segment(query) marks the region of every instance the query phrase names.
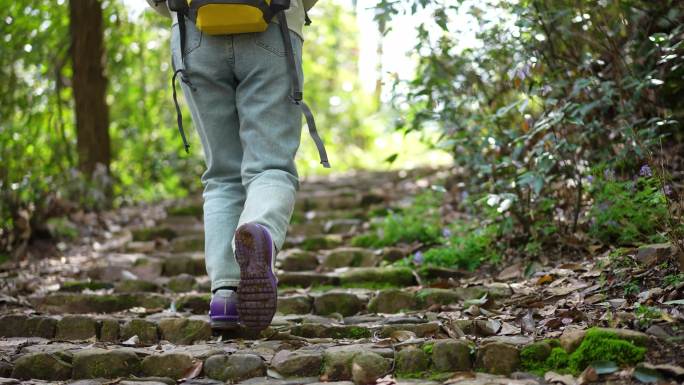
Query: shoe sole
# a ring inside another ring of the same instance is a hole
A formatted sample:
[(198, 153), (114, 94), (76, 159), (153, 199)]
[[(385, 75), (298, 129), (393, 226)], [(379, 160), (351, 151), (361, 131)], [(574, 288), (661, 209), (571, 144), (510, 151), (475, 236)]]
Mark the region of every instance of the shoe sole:
[(234, 330), (239, 328), (240, 327), (237, 316), (236, 318), (235, 316), (235, 320), (223, 321), (210, 321), (210, 325), (213, 330)]
[(241, 323), (251, 329), (262, 330), (270, 325), (277, 308), (277, 294), (276, 279), (271, 267), (272, 240), (266, 230), (255, 224), (250, 223), (241, 226), (235, 233), (235, 255), (240, 268), (240, 282), (237, 293), (238, 297), (237, 309)]

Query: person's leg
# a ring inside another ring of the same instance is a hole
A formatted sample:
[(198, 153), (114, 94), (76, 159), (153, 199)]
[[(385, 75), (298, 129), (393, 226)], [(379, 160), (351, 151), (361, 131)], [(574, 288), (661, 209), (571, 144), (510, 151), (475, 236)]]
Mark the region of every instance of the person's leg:
[[(245, 206), (239, 221), (239, 225), (252, 222), (259, 223), (267, 228), (277, 249), (282, 248), (295, 203), (295, 195), (299, 185), (294, 159), (300, 143), (302, 120), (301, 109), (290, 100), (291, 88), (289, 67), (286, 60), (283, 40), (279, 26), (272, 23), (266, 32), (236, 37), (236, 63), (235, 72), (239, 82), (237, 88), (237, 105), (240, 122), (240, 136), (243, 147), (242, 180), (247, 192)], [(303, 75), (301, 69), (302, 39), (294, 33), (290, 32), (300, 83)]]
[[(295, 202), (295, 193), (298, 187), (298, 180), (294, 159), (300, 140), (302, 119), (300, 109), (289, 100), (291, 89), (289, 73), (282, 36), (278, 26), (272, 23), (265, 32), (235, 36), (236, 60), (235, 72), (238, 83), (236, 91), (237, 106), (240, 123), (240, 137), (243, 149), (242, 181), (246, 189), (247, 197), (235, 236), (236, 257), (240, 266), (241, 274), (237, 309), (242, 323), (249, 327), (261, 329), (269, 325), (276, 310), (277, 300), (277, 283), (272, 267), (276, 248), (282, 247)], [(291, 33), (299, 73), (301, 79), (301, 38)]]
[[(233, 73), (234, 55), (231, 36), (212, 36), (201, 34), (191, 22), (186, 22), (186, 46), (185, 61), (186, 75), (195, 90), (183, 83), (184, 94), (191, 111), (194, 124), (199, 134), (204, 151), (206, 163), (206, 170), (202, 176), (204, 205), (205, 249), (206, 268), (211, 281), (212, 291), (222, 287), (237, 287), (239, 283), (239, 267), (236, 262), (231, 242), (246, 198), (241, 176), (242, 150), (239, 133), (239, 122), (236, 106), (235, 88), (237, 83)], [(179, 59), (178, 30), (176, 25), (173, 30), (172, 41), (174, 49), (174, 64), (177, 68)]]

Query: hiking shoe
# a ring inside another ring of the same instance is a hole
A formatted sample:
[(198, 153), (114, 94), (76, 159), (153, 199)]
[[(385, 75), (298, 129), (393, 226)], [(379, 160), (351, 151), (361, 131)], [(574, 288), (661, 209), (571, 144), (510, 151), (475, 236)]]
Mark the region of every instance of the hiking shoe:
[(240, 282), (237, 293), (238, 299), (237, 309), (241, 323), (250, 329), (262, 330), (269, 326), (276, 311), (277, 303), (277, 281), (273, 270), (274, 250), (273, 242), (269, 231), (262, 225), (255, 223), (246, 223), (237, 229), (235, 235), (235, 256), (240, 268)]
[(214, 329), (223, 330), (236, 328), (238, 325), (239, 318), (237, 309), (238, 297), (236, 292), (231, 290), (217, 290), (212, 296), (209, 314), (211, 327)]

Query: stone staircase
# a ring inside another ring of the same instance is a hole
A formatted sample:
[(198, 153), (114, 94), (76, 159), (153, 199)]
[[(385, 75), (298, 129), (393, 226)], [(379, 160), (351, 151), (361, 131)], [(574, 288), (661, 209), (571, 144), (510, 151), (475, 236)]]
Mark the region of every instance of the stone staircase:
[(463, 371), (462, 383), (538, 384), (542, 379), (520, 371), (520, 349), (535, 342), (534, 335), (501, 335), (501, 323), (479, 316), (453, 318), (453, 312), (485, 299), (503, 304), (515, 294), (511, 285), (497, 282), (469, 284), (467, 274), (459, 270), (392, 267), (387, 265), (411, 253), (410, 246), (372, 250), (349, 246), (350, 237), (367, 229), (374, 213), (406, 203), (407, 198), (445, 176), (445, 171), (419, 170), (399, 173), (368, 173), (332, 178), (315, 178), (303, 182), (285, 250), (278, 255), (279, 281), (278, 313), (269, 328), (258, 333), (243, 329), (220, 333), (211, 331), (208, 321), (209, 282), (204, 269), (201, 205), (191, 201), (152, 209), (138, 228), (121, 228), (98, 247), (74, 247), (59, 260), (47, 260), (35, 268), (33, 280), (17, 272), (3, 272), (3, 278), (19, 289), (2, 302), (0, 326), (0, 385), (21, 380), (36, 383), (82, 380), (79, 384), (143, 383), (194, 384), (232, 383), (290, 385), (326, 382), (370, 384), (387, 375), (385, 383), (436, 385)]

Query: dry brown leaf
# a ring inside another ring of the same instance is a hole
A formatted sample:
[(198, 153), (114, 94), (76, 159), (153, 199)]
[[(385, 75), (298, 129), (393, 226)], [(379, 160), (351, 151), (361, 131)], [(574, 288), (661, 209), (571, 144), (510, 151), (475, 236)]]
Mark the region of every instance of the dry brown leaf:
[(199, 376), (202, 371), (203, 365), (203, 361), (199, 360), (195, 362), (194, 362), (192, 367), (188, 369), (185, 373), (183, 377), (183, 379), (187, 380), (189, 379), (193, 379)]
[(550, 383), (559, 383), (565, 385), (577, 385), (578, 383), (576, 379), (571, 375), (563, 375), (550, 371), (544, 375), (544, 380)]
[(538, 285), (542, 285), (551, 283), (554, 279), (552, 275), (548, 274), (546, 274), (539, 278), (536, 283)]

